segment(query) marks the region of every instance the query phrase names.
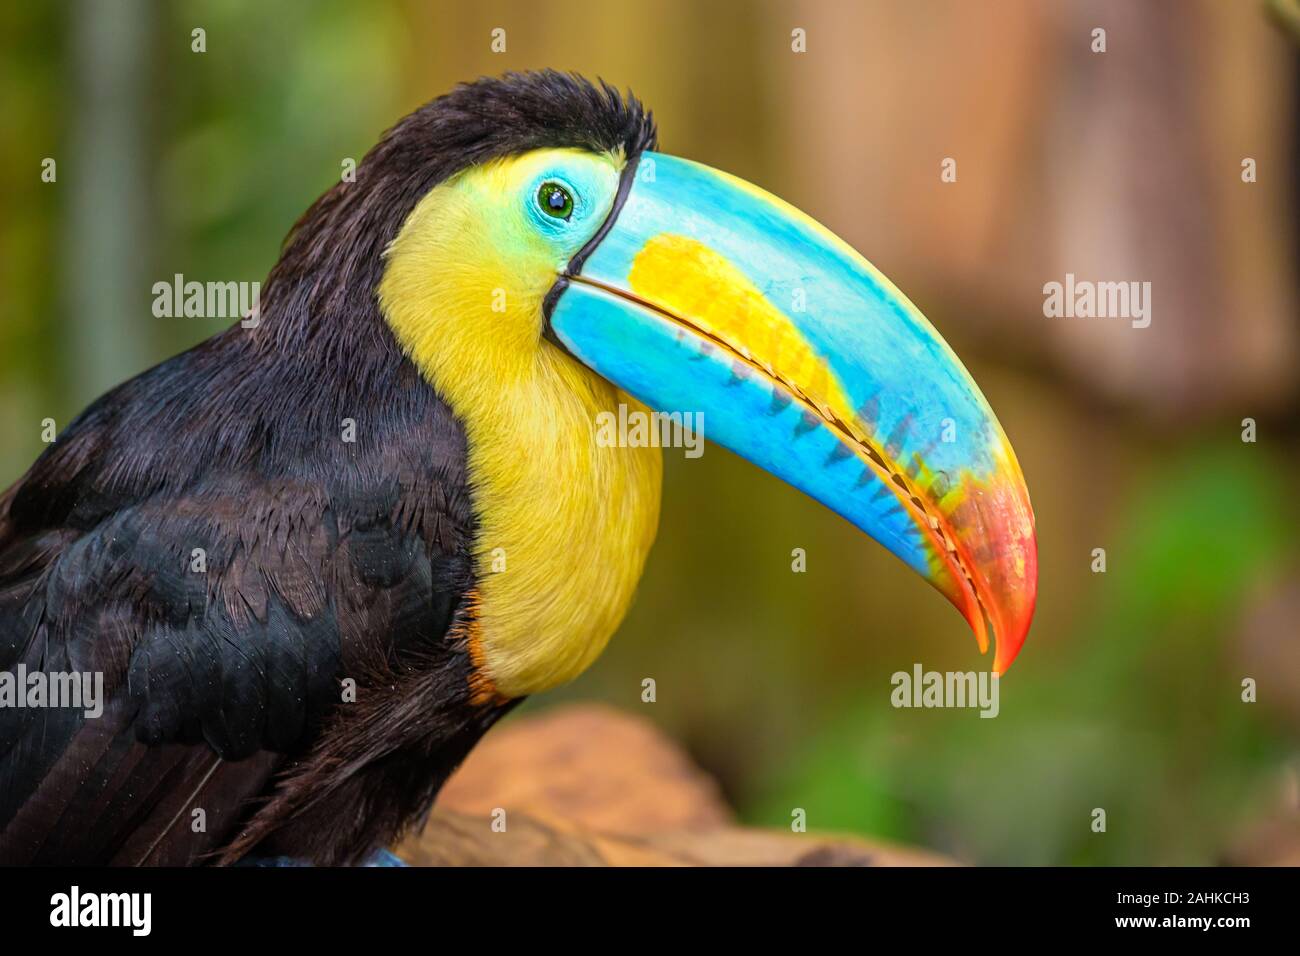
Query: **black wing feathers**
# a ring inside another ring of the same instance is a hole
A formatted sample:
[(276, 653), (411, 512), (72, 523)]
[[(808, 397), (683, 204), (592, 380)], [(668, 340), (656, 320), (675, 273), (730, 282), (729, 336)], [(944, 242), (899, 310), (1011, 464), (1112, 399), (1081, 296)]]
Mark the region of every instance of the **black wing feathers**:
[[(447, 636), (471, 582), (469, 551), (473, 522), (464, 475), (464, 439), (457, 421), (394, 349), (386, 375), (371, 372), (376, 396), (342, 398), (318, 378), (314, 421), (332, 421), (327, 431), (309, 437), (292, 413), (305, 399), (278, 401), (273, 390), (251, 414), (258, 427), (228, 426), (221, 398), (202, 387), (225, 378), (209, 368), (242, 367), (247, 378), (268, 375), (265, 367), (248, 361), (246, 331), (233, 330), (109, 393), (68, 429), (0, 503), (0, 670), (102, 673), (107, 704), (100, 718), (69, 708), (0, 708), (0, 860), (10, 862), (192, 862), (216, 851), (257, 813), (256, 798), (274, 794), (273, 774), (309, 762), (328, 717), (341, 708), (340, 678), (352, 677), (374, 703), (409, 657), (446, 674), (449, 706), (467, 705), (469, 666), (464, 650)], [(364, 412), (325, 418), (340, 399), (368, 412), (383, 408), (387, 420), (345, 443), (337, 422)], [(384, 730), (396, 740), (445, 730), (387, 723)], [(199, 802), (208, 819), (206, 833), (193, 833), (190, 815)], [(283, 821), (262, 816), (256, 832), (268, 838)], [(235, 451), (236, 437), (260, 444)], [(369, 775), (353, 767), (362, 788)]]

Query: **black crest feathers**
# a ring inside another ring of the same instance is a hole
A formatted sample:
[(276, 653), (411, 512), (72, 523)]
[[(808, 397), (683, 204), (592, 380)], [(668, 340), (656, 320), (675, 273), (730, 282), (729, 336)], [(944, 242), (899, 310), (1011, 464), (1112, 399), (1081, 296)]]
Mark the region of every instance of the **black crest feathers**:
[(435, 186), (470, 166), (539, 148), (581, 148), (596, 152), (622, 152), (628, 159), (656, 146), (657, 134), (652, 116), (632, 94), (624, 96), (603, 81), (598, 86), (576, 75), (549, 70), (484, 78), (462, 85), (409, 114), (388, 131), (357, 167), (356, 182), (336, 184), (307, 211), (288, 236), (281, 260), (268, 283), (267, 296), (275, 296), (276, 286), (311, 279), (306, 298), (314, 308), (362, 304), (348, 297), (371, 294), (382, 273), (382, 254), (419, 200)]

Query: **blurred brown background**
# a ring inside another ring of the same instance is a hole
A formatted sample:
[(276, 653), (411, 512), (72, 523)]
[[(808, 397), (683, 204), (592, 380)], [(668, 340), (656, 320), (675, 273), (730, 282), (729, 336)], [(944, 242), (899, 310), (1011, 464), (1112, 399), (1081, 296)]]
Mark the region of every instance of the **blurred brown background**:
[[(632, 89), (655, 110), (663, 149), (725, 169), (779, 194), (847, 238), (914, 299), (969, 365), (1017, 449), (1036, 507), (1041, 555), (1039, 615), (1024, 651), (1002, 686), (1001, 716), (981, 721), (974, 712), (892, 710), (889, 677), (896, 670), (985, 668), (961, 619), (919, 580), (849, 525), (717, 447), (691, 462), (670, 451), (661, 532), (633, 612), (603, 659), (577, 683), (524, 709), (594, 698), (648, 717), (687, 746), (748, 822), (787, 827), (797, 806), (812, 829), (858, 831), (985, 863), (1184, 863), (1300, 861), (1300, 517), (1292, 484), (1300, 458), (1300, 209), (1300, 26), (1264, 2), (1043, 0), (870, 2), (283, 2), (85, 3), (5, 6), (0, 22), (0, 488), (17, 478), (41, 449), (41, 420), (65, 423), (104, 389), (218, 330), (222, 321), (153, 318), (150, 286), (179, 272), (199, 280), (262, 280), (294, 218), (400, 116), (459, 81), (512, 69), (569, 68)], [(1043, 283), (1079, 279), (1152, 282), (1152, 323), (1043, 317)], [(808, 573), (790, 573), (793, 547), (808, 550)], [(1240, 701), (1245, 677), (1258, 680), (1258, 704)], [(1094, 807), (1107, 809), (1107, 833), (1091, 832)], [(1092, 549), (1106, 548), (1108, 571), (1092, 573)], [(642, 679), (656, 679), (657, 702), (641, 702)], [(45, 157), (57, 160), (57, 182), (40, 181)], [(807, 53), (791, 52), (793, 29), (806, 30)], [(1242, 442), (1242, 419), (1257, 421), (1258, 441)], [(939, 178), (945, 157), (957, 161), (956, 183)], [(206, 53), (191, 52), (193, 29), (206, 30)], [(505, 29), (506, 52), (491, 52), (492, 29)], [(1094, 28), (1106, 29), (1106, 53), (1092, 53)], [(1256, 160), (1257, 182), (1242, 182), (1243, 159)]]

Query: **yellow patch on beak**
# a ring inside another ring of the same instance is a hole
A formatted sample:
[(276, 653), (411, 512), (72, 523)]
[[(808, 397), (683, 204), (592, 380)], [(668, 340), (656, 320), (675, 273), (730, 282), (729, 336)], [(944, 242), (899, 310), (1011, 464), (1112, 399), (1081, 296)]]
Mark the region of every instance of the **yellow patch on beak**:
[(661, 234), (649, 240), (634, 259), (628, 282), (635, 295), (726, 346), (778, 383), (788, 386), (829, 419), (854, 423), (854, 406), (826, 364), (788, 317), (769, 300), (741, 271), (723, 256), (697, 240), (675, 234)]

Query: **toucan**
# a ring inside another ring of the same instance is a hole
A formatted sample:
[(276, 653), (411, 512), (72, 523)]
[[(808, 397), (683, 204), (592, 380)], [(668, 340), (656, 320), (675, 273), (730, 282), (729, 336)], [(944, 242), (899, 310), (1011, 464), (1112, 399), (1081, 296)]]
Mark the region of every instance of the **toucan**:
[(918, 309), (869, 262), (817, 222), (751, 183), (658, 150), (655, 120), (634, 96), (571, 74), (542, 70), (463, 84), (398, 121), (347, 177), (323, 193), (292, 228), (262, 290), (256, 315), (109, 391), (69, 424), (0, 500), (0, 863), (195, 865), (282, 859), (318, 865), (363, 864), (427, 813), (444, 781), (486, 731), (519, 701), (576, 678), (598, 656), (625, 614), (657, 530), (663, 453), (654, 444), (596, 440), (601, 414), (691, 414), (707, 437), (803, 491), (874, 538), (957, 605), (999, 674), (1014, 661), (1031, 622), (1038, 580), (1034, 520), (1022, 472), (1001, 427), (968, 372)]

